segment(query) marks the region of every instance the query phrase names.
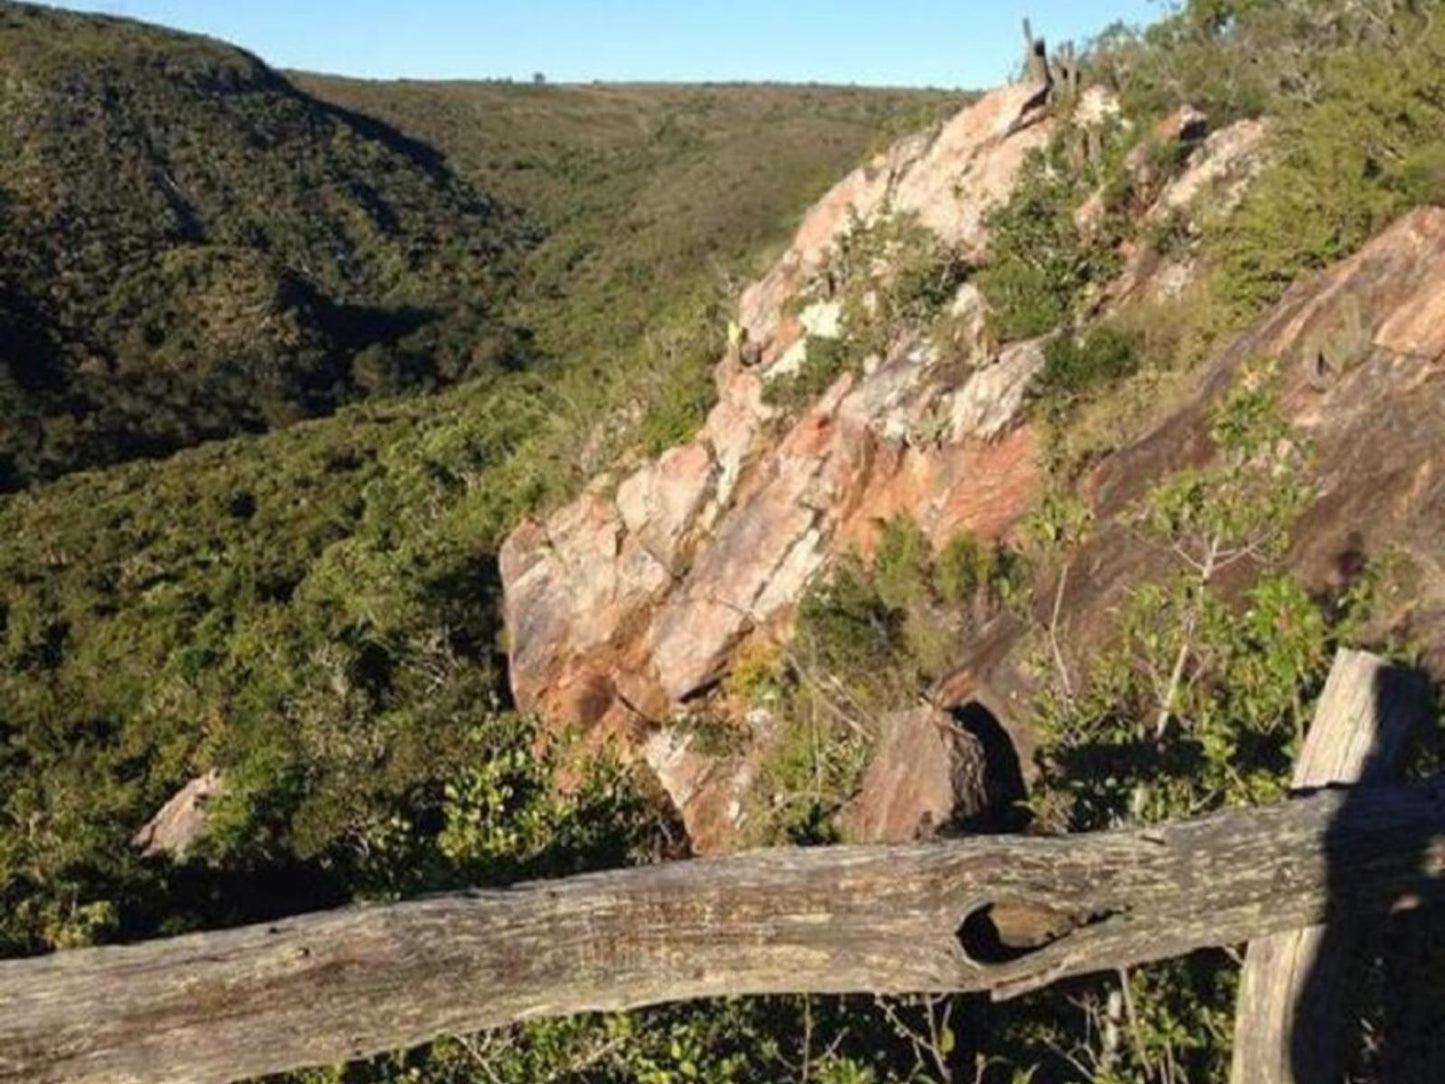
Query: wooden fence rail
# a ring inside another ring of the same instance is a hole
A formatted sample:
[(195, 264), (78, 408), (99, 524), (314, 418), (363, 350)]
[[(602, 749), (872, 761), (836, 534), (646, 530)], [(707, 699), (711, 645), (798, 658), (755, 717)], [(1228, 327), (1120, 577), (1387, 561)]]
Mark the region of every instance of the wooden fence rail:
[(303, 916), (271, 924), (0, 963), (0, 1081), (221, 1082), (310, 1065), (326, 1064), (519, 1020), (719, 995), (988, 990), (1003, 998), (1076, 974), (1136, 964), (1314, 924), (1342, 913), (1384, 911), (1437, 892), (1445, 862), (1444, 780), (1416, 786), (1323, 791), (1274, 805), (1157, 827), (1056, 838), (993, 837), (903, 846), (770, 851)]

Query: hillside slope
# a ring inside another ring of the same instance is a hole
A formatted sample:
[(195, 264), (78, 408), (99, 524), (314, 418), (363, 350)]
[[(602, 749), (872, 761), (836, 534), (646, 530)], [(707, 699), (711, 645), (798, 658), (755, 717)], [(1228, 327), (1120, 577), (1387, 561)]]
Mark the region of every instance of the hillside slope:
[[(744, 200), (768, 260), (726, 248), (731, 211), (687, 200), (700, 139), (675, 145), (670, 126), (590, 119), (519, 130), (518, 177), (473, 144), (465, 99), (567, 110), (594, 90), (347, 85), (358, 108), (433, 140), (459, 175), (536, 205), (515, 313), (527, 313), (542, 364), (422, 396), (344, 406), (334, 416), (57, 481), (0, 501), (0, 779), (0, 955), (268, 917), (350, 899), (391, 898), (740, 846), (923, 838), (984, 831), (1083, 832), (1280, 799), (1335, 649), (1362, 646), (1445, 678), (1445, 335), (1445, 22), (1409, 2), (1196, 0), (1145, 32), (1111, 31), (1082, 56), (1082, 86), (1041, 68), (867, 161), (822, 195), (789, 238), (767, 232), (769, 201)], [(320, 1073), (353, 1081), (641, 1080), (1186, 1082), (1227, 1079), (1238, 960), (1202, 953), (992, 1004), (970, 999), (770, 999), (672, 1006), (635, 1015), (535, 1023)], [(1424, 908), (1395, 918), (1363, 951), (1350, 1009), (1350, 1080), (1436, 1082), (1445, 1063), (1440, 914)], [(658, 174), (677, 226), (650, 232), (634, 207)], [(161, 842), (142, 827), (174, 794), (186, 828)], [(1438, 773), (1443, 732), (1425, 733), (1409, 771)], [(721, 140), (731, 177), (751, 171), (747, 140)], [(599, 129), (615, 143), (593, 157), (565, 149)], [(667, 282), (649, 273), (645, 253), (677, 265)], [(561, 125), (573, 134), (536, 148), (533, 133)]]
[(821, 88), (540, 88), (477, 84), (375, 83), (279, 73), (226, 44), (125, 21), (6, 2), (0, 3), (0, 97), (7, 119), (0, 167), (0, 405), (18, 421), (0, 437), (0, 489), (137, 456), (154, 457), (206, 439), (277, 427), (370, 395), (430, 388), (536, 358), (606, 365), (667, 314), (693, 324), (744, 260), (900, 115), (938, 108), (946, 95)]
[(0, 5), (0, 110), (5, 118), (0, 173), (0, 409), (17, 421), (0, 435), (0, 487), (139, 455), (157, 455), (206, 438), (275, 427), (369, 393), (455, 380), (511, 359), (516, 348), (496, 317), (520, 240), (489, 201), (446, 169), (436, 152), (380, 124), (311, 99), (254, 57), (220, 43), (117, 19), (83, 16), (7, 2)]
[[(129, 108), (180, 148), (189, 187), (238, 195), (207, 230), (255, 230), (268, 248), (225, 247), (213, 281), (188, 270), (219, 247), (179, 239), (161, 185), (109, 210), (105, 163), (134, 153), (120, 136), (92, 162), (73, 133), (30, 161), (37, 177), (72, 157), (78, 173), (54, 213), (79, 244), (72, 278), (42, 275), (68, 251), (47, 237), (5, 235), (18, 259), (12, 303), (21, 327), (55, 346), (17, 387), (5, 417), (34, 419), (15, 458), (20, 475), (135, 454), (136, 443), (97, 444), (96, 426), (112, 417), (158, 437), (140, 451), (158, 451), (229, 431), (238, 411), (268, 394), (220, 347), (247, 346), (263, 377), (281, 381), (297, 361), (265, 334), (279, 320), (263, 305), (254, 324), (211, 300), (247, 286), (233, 274), (238, 261), (311, 290), (367, 291), (390, 275), (404, 292), (458, 284), (418, 272), (447, 267), (451, 226), (476, 211), (512, 246), (499, 253), (528, 285), (506, 297), (506, 313), (539, 326), (523, 371), (492, 367), (430, 395), (380, 396), (264, 434), (207, 442), (160, 459), (76, 473), (0, 498), (0, 840), (0, 952), (240, 914), (272, 913), (292, 882), (308, 906), (380, 883), (353, 867), (359, 853), (381, 854), (395, 818), (420, 818), (432, 840), (442, 785), (496, 748), (503, 762), (526, 749), (523, 723), (495, 720), (508, 698), (500, 668), (495, 546), (523, 514), (571, 495), (590, 472), (633, 448), (688, 437), (716, 392), (708, 371), (725, 336), (727, 283), (759, 260), (752, 247), (781, 243), (835, 161), (847, 169), (914, 95), (870, 91), (460, 88), (501, 104), (441, 152), (418, 142), (446, 135), (424, 125), (466, 99), (441, 86), (415, 115), (387, 112), (394, 86), (353, 83), (343, 105), (318, 104), (240, 52), (116, 20), (84, 19), (6, 6), (16, 56), (3, 61), (49, 72), (22, 120), (77, 110), (98, 139)], [(225, 764), (233, 784), (218, 868), (261, 868), (270, 893), (217, 900), (172, 881), (127, 842), (172, 791), (209, 764)], [(76, 339), (38, 301), (65, 297), (74, 321), (143, 286), (143, 300), (196, 316), (169, 337), (125, 351), (130, 309), (111, 324), (135, 371), (116, 372), (92, 337)], [(493, 317), (469, 295), (396, 343), (338, 355), (346, 372), (487, 345), (466, 321)], [(370, 220), (347, 213), (332, 240), (310, 242), (365, 179), (375, 172), (442, 241), (420, 232), (370, 233), (368, 259), (341, 259), (342, 243)], [(214, 178), (187, 125), (250, 138), (287, 118), (288, 141), (223, 162), (231, 171)], [(498, 211), (469, 202), (492, 178), (465, 165), (468, 152), (531, 163)], [(765, 124), (787, 133), (787, 175), (741, 151)], [(550, 247), (585, 240), (607, 268), (541, 270)], [(215, 379), (182, 366), (193, 343), (220, 356)], [(408, 884), (432, 883), (438, 867), (420, 859), (392, 870)], [(728, 177), (694, 207), (682, 205), (697, 174)], [(188, 269), (186, 277), (129, 279), (123, 269)], [(240, 71), (235, 95), (211, 90), (226, 63)], [(176, 389), (168, 414), (131, 401)], [(405, 136), (356, 112), (355, 107), (408, 127)], [(111, 86), (149, 65), (156, 77)], [(684, 147), (667, 134), (681, 124), (693, 133)], [(641, 214), (656, 219), (648, 232), (625, 224)], [(295, 188), (314, 168), (327, 183)], [(293, 877), (300, 862), (325, 884)], [(94, 105), (102, 89), (122, 105)]]
[(295, 83), (320, 99), (376, 117), (440, 150), (456, 173), (524, 215), (533, 243), (527, 252), (516, 320), (536, 334), (539, 352), (569, 361), (608, 360), (688, 300), (720, 301), (761, 268), (765, 247), (784, 238), (799, 210), (863, 157), (901, 131), (925, 127), (953, 112), (968, 96), (959, 93), (819, 86), (747, 85), (528, 85), (486, 82), (363, 81), (293, 72)]

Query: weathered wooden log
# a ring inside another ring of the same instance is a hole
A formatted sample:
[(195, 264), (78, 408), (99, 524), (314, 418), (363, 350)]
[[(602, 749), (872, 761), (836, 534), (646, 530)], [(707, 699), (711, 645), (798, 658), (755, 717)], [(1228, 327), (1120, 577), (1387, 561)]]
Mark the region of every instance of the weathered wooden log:
[(305, 916), (269, 924), (128, 946), (85, 949), (0, 964), (0, 1081), (221, 1082), (307, 1065), (333, 1063), (425, 1040), (535, 1018), (719, 995), (990, 990), (1005, 997), (1073, 975), (1150, 961), (1318, 922), (1339, 911), (1383, 912), (1403, 898), (1435, 892), (1445, 863), (1445, 780), (1413, 787), (1323, 792), (1274, 805), (1151, 828), (1056, 838), (993, 837), (905, 846), (772, 851)]
[[(1355, 941), (1353, 925), (1338, 924), (1275, 934), (1252, 941), (1248, 947), (1237, 1004), (1231, 1079), (1234, 1084), (1312, 1084), (1339, 1080), (1346, 975)], [(1395, 668), (1372, 654), (1348, 650), (1338, 653), (1299, 756), (1292, 781), (1296, 789), (1342, 784), (1380, 785), (1390, 780), (1409, 734), (1428, 720), (1433, 701), (1428, 681), (1411, 671)]]

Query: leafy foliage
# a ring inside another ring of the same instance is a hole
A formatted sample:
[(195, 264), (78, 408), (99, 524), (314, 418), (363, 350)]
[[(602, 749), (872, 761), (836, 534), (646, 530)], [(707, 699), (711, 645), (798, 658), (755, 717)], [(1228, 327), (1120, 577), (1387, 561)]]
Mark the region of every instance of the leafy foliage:
[[(124, 21), (7, 2), (0, 3), (0, 104), (10, 118), (0, 165), (0, 408), (19, 422), (0, 435), (0, 482), (9, 488), (83, 467), (164, 454), (208, 439), (284, 426), (366, 397), (426, 390), (544, 358), (609, 369), (680, 299), (728, 292), (740, 266), (788, 225), (789, 216), (858, 157), (892, 113), (905, 105), (937, 112), (956, 99), (941, 94), (812, 88), (566, 88), (469, 84), (375, 84), (278, 74), (245, 53), (212, 41)], [(691, 396), (669, 433), (704, 411), (708, 380), (698, 372)]]
[[(1281, 415), (1268, 370), (1249, 374), (1218, 406), (1211, 429), (1216, 454), (1206, 466), (1185, 469), (1156, 485), (1134, 511), (1136, 526), (1175, 556), (1176, 570), (1130, 590), (1106, 649), (1092, 651), (1081, 681), (1070, 663), (1040, 647), (1039, 671), (1048, 676), (1036, 706), (1041, 782), (1031, 801), (1041, 827), (1063, 831), (1090, 830), (1191, 816), (1228, 806), (1279, 800), (1336, 647), (1350, 640), (1370, 602), (1367, 583), (1340, 600), (1321, 601), (1278, 564), (1291, 527), (1309, 495), (1299, 481), (1301, 450)], [(1089, 1038), (1079, 1039), (1074, 1026), (1061, 1021), (1043, 1028), (1039, 1059), (1062, 1051), (1099, 1081), (1159, 1080), (1169, 1064), (1187, 1067), (1161, 1079), (1227, 1079), (1236, 969), (1225, 957), (1203, 955), (1139, 971), (1128, 976), (1131, 1026), (1098, 988), (1084, 994)], [(1041, 536), (1054, 540), (1052, 560), (1065, 563), (1086, 525), (1082, 519), (1057, 512), (1040, 516)], [(1226, 592), (1220, 576), (1227, 568), (1249, 562), (1259, 570), (1251, 585)], [(1051, 628), (1055, 644), (1064, 630)]]
[[(206, 370), (198, 354), (223, 341), (231, 360), (213, 359), (215, 374), (283, 373), (289, 344), (382, 399), (258, 438), (213, 443), (162, 461), (79, 475), (0, 500), (0, 892), (10, 903), (0, 951), (26, 951), (220, 917), (178, 889), (165, 918), (166, 872), (134, 857), (127, 839), (187, 777), (219, 765), (228, 779), (202, 870), (247, 872), (250, 884), (294, 883), (268, 906), (309, 909), (383, 883), (353, 861), (413, 832), (428, 840), (420, 868), (464, 862), (437, 852), (461, 830), (436, 824), (448, 788), (513, 788), (522, 738), (465, 740), (470, 728), (504, 708), (495, 548), (520, 516), (564, 496), (626, 449), (660, 447), (689, 434), (710, 404), (712, 363), (721, 355), (724, 289), (837, 169), (852, 162), (895, 103), (942, 96), (782, 88), (537, 88), (343, 84), (314, 79), (312, 98), (244, 53), (133, 23), (0, 5), (0, 34), (25, 146), (74, 165), (73, 177), (10, 197), (22, 160), (0, 161), (0, 214), (89, 215), (86, 237), (5, 230), (18, 261), (0, 261), (0, 322), (60, 351), (99, 348), (29, 304), (54, 259), (75, 259), (74, 306), (110, 305), (88, 285), (99, 281), (164, 334), (153, 342), (128, 315), (114, 326), (136, 340), (134, 383), (157, 379), (144, 364), (159, 358), (181, 383)], [(488, 339), (455, 322), (495, 299), (466, 273), (468, 252), (495, 237), (525, 289), (508, 297), (514, 316), (537, 324), (527, 371), (471, 362)], [(470, 863), (520, 875), (546, 835), (565, 851), (593, 850), (538, 793), (475, 827), (494, 842)], [(348, 339), (340, 356), (310, 317), (362, 299), (446, 313), (392, 341)], [(440, 324), (457, 330), (461, 385), (427, 397), (387, 398), (421, 370), (395, 367), (414, 345), (430, 362), (447, 357)], [(52, 457), (55, 473), (115, 450), (91, 437), (100, 415), (84, 402), (74, 422), (45, 421), (37, 441), (73, 440), (85, 455)], [(234, 428), (213, 381), (175, 409), (210, 437)], [(164, 151), (167, 176), (191, 199), (206, 237), (183, 234), (147, 150)], [(501, 213), (417, 136), (447, 138), (446, 155), (517, 205)], [(758, 170), (748, 143), (778, 136), (795, 168), (783, 175)], [(25, 397), (51, 379), (21, 366), (0, 392)], [(266, 290), (274, 274), (301, 307), (288, 317)], [(716, 179), (715, 198), (693, 205), (685, 198), (700, 176)], [(250, 411), (272, 401), (245, 380), (233, 386)], [(116, 174), (144, 180), (109, 207)], [(463, 122), (486, 102), (499, 107), (478, 132)], [(13, 460), (10, 481), (24, 482), (38, 460)], [(490, 754), (506, 778), (471, 778)], [(96, 386), (108, 395), (129, 384), (97, 371)], [(626, 828), (627, 816), (597, 809), (597, 824)], [(163, 451), (196, 435), (187, 430), (146, 448)], [(593, 251), (591, 272), (559, 250)], [(406, 136), (367, 114), (413, 123)], [(282, 406), (254, 427), (293, 419)], [(265, 910), (247, 894), (235, 916)], [(164, 409), (136, 414), (164, 427)], [(46, 256), (65, 237), (74, 251)]]
[[(58, 481), (0, 499), (0, 933), (0, 955), (244, 921), (313, 907), (650, 860), (675, 853), (677, 834), (644, 781), (609, 761), (574, 762), (568, 742), (505, 710), (494, 552), (506, 529), (633, 449), (655, 451), (690, 434), (707, 411), (729, 295), (783, 237), (792, 216), (904, 113), (927, 120), (952, 97), (820, 88), (383, 85), (277, 73), (214, 42), (0, 3), (0, 102), (18, 122), (0, 136), (0, 409), (16, 423), (0, 440), (0, 488), (245, 430), (286, 429)], [(1102, 389), (1141, 388), (1172, 363), (1187, 364), (1302, 273), (1347, 253), (1400, 209), (1439, 197), (1439, 30), (1401, 2), (1195, 0), (1145, 31), (1105, 33), (1086, 62), (1121, 91), (1128, 121), (1081, 164), (1071, 129), (1029, 164), (1017, 196), (996, 214), (994, 262), (976, 274), (1004, 340), (1061, 331), (1047, 352), (1043, 403), (1072, 438)], [(1157, 819), (1277, 796), (1334, 646), (1352, 638), (1369, 595), (1314, 599), (1274, 564), (1298, 509), (1298, 447), (1263, 380), (1234, 394), (1214, 429), (1216, 460), (1167, 480), (1138, 508), (1133, 526), (1175, 556), (1175, 571), (1133, 592), (1105, 651), (1038, 702), (1040, 828), (1084, 828)], [(763, 999), (529, 1025), (296, 1078), (308, 1081), (637, 1081), (1214, 1080), (1225, 1075), (1234, 968), (1206, 954), (988, 1009), (969, 1000)], [(809, 593), (790, 647), (763, 646), (730, 676), (726, 694), (769, 710), (782, 733), (762, 780), (761, 841), (832, 840), (868, 758), (878, 714), (914, 703), (951, 665), (971, 632), (1023, 598), (1031, 571), (1013, 549), (961, 534), (936, 553), (915, 524), (899, 520)], [(1188, 100), (1214, 122), (1272, 112), (1274, 160), (1231, 216), (1157, 231), (1181, 249), (1202, 237), (1208, 288), (1171, 309), (1088, 324), (1090, 292), (1113, 275), (1136, 200), (1121, 162), (1154, 120)], [(812, 342), (798, 382), (769, 388), (790, 409), (940, 313), (969, 270), (901, 220), (847, 238), (833, 269), (845, 336)], [(187, 777), (220, 764), (229, 781), (207, 841), (184, 863), (139, 859), (128, 836)], [(1068, 488), (1093, 444), (1081, 438), (1033, 526), (1039, 564), (1062, 565), (1089, 522)], [(1097, 230), (1081, 232), (1072, 212), (1092, 192), (1105, 200)], [(1218, 572), (1248, 562), (1263, 571), (1225, 592)]]
[[(1003, 342), (1037, 337), (1068, 323), (1089, 285), (1106, 282), (1117, 270), (1116, 236), (1104, 230), (1086, 237), (1075, 223), (1074, 211), (1088, 194), (1091, 177), (1068, 167), (1065, 159), (1069, 135), (1057, 136), (1044, 151), (1032, 153), (1009, 200), (993, 211), (990, 217), (992, 242), (989, 262), (975, 277), (988, 302), (994, 331)], [(1118, 163), (1117, 153), (1109, 160)]]
[(1255, 184), (1238, 212), (1219, 221), (1209, 237), (1210, 250), (1220, 269), (1218, 288), (1231, 303), (1248, 307), (1274, 300), (1297, 278), (1347, 255), (1405, 209), (1445, 198), (1445, 110), (1441, 66), (1445, 56), (1445, 31), (1436, 20), (1419, 30), (1403, 27), (1398, 40), (1360, 44), (1334, 52), (1318, 74), (1318, 89), (1312, 101), (1287, 103), (1277, 123), (1272, 167)]
[(968, 270), (961, 258), (911, 216), (885, 212), (867, 223), (855, 222), (842, 234), (829, 254), (827, 265), (804, 299), (838, 306), (839, 336), (808, 335), (803, 360), (794, 372), (773, 375), (764, 388), (764, 400), (791, 418), (816, 401), (844, 371), (859, 374), (868, 359), (884, 357), (903, 335), (936, 323), (964, 281)]
[(1065, 404), (1084, 393), (1105, 387), (1133, 373), (1139, 365), (1139, 340), (1126, 329), (1110, 324), (1100, 324), (1090, 328), (1080, 340), (1066, 335), (1051, 341), (1045, 349), (1045, 366), (1036, 386), (1039, 397), (1056, 404)]
[(937, 553), (912, 520), (898, 518), (882, 525), (871, 562), (855, 554), (839, 562), (801, 601), (794, 642), (777, 657), (767, 679), (754, 678), (747, 684), (755, 703), (774, 715), (779, 735), (771, 750), (758, 791), (771, 806), (759, 811), (759, 831), (766, 842), (821, 843), (837, 838), (839, 815), (855, 795), (876, 738), (877, 721), (890, 711), (915, 706), (935, 680), (945, 675), (974, 630), (1020, 595), (1028, 572), (1018, 554), (999, 543), (986, 543), (966, 531), (955, 536)]
[(0, 321), (19, 331), (0, 340), (0, 407), (19, 422), (0, 435), (0, 456), (11, 484), (140, 455), (162, 454), (204, 439), (280, 426), (370, 394), (431, 386), (522, 362), (525, 344), (500, 318), (521, 240), (515, 222), (445, 168), (436, 153), (381, 124), (311, 100), (257, 59), (219, 43), (116, 20), (6, 3), (0, 6), (0, 105), (11, 120), (0, 160)]

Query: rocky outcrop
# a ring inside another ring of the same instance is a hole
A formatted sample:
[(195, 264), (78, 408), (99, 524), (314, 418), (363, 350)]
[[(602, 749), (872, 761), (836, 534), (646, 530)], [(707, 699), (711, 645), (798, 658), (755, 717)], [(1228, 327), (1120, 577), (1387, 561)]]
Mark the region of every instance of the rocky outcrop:
[(1026, 82), (996, 90), (957, 115), (934, 136), (924, 134), (906, 139), (838, 183), (804, 218), (787, 252), (762, 279), (745, 290), (740, 303), (740, 321), (751, 343), (764, 349), (767, 361), (780, 356), (800, 335), (799, 321), (789, 316), (789, 304), (824, 266), (836, 241), (859, 221), (872, 221), (886, 208), (903, 215), (913, 215), (944, 242), (969, 258), (980, 258), (987, 246), (986, 214), (1008, 194), (1029, 152), (1045, 145), (1054, 127), (1043, 107), (1046, 87)]
[[(805, 587), (841, 552), (869, 548), (880, 522), (906, 515), (937, 545), (965, 527), (985, 539), (1005, 537), (1036, 502), (1042, 486), (1040, 435), (1022, 416), (1026, 393), (1044, 363), (1046, 339), (992, 348), (978, 290), (964, 284), (953, 303), (948, 362), (921, 329), (904, 330), (883, 352), (841, 376), (799, 417), (785, 418), (765, 401), (767, 383), (803, 366), (813, 345), (841, 335), (839, 305), (811, 289), (842, 232), (889, 209), (909, 210), (948, 244), (975, 255), (986, 250), (986, 210), (1004, 196), (1028, 153), (1049, 135), (1034, 89), (1014, 86), (982, 99), (935, 137), (908, 140), (840, 184), (807, 216), (785, 257), (741, 300), (747, 350), (733, 350), (717, 369), (719, 401), (696, 440), (620, 478), (600, 478), (575, 502), (514, 532), (501, 552), (515, 699), (553, 723), (616, 738), (651, 767), (678, 807), (698, 850), (722, 849), (737, 840), (773, 724), (765, 715), (747, 719), (741, 753), (710, 755), (677, 716), (724, 676), (740, 645), (760, 637), (783, 640)], [(1364, 556), (1391, 550), (1408, 560), (1418, 581), (1393, 623), (1413, 631), (1445, 672), (1445, 559), (1437, 536), (1445, 505), (1445, 210), (1414, 212), (1331, 272), (1299, 285), (1250, 332), (1197, 371), (1188, 396), (1159, 415), (1151, 433), (1096, 465), (1083, 487), (1096, 516), (1092, 542), (1075, 558), (1062, 604), (1069, 649), (1084, 659), (1106, 636), (1129, 588), (1166, 572), (1168, 560), (1123, 524), (1135, 501), (1168, 472), (1209, 458), (1209, 410), (1246, 361), (1280, 359), (1291, 418), (1311, 439), (1317, 494), (1291, 557), (1297, 571), (1323, 592), (1338, 588)], [(941, 722), (950, 708), (984, 704), (1017, 775), (1033, 748), (1023, 709), (1033, 689), (1025, 624), (1006, 612), (970, 631), (957, 672), (931, 692), (933, 707), (890, 720), (846, 828), (859, 839), (911, 839), (996, 805), (997, 750), (984, 752), (983, 784), (970, 774), (980, 755), (974, 740)], [(1231, 206), (1261, 163), (1268, 127), (1250, 120), (1204, 137), (1197, 117), (1181, 111), (1167, 137), (1195, 145), (1179, 175), (1154, 178), (1146, 221), (1188, 223), (1198, 206)], [(1098, 312), (1175, 290), (1194, 273), (1187, 258), (1164, 257), (1143, 245), (1126, 253), (1124, 275), (1098, 297)]]
[(1226, 214), (1238, 203), (1248, 184), (1258, 173), (1264, 162), (1263, 148), (1270, 128), (1267, 120), (1256, 118), (1240, 121), (1210, 134), (1191, 154), (1182, 173), (1170, 180), (1146, 215), (1146, 221), (1158, 222), (1173, 214), (1184, 213), (1203, 205), (1202, 198), (1208, 196), (1208, 208), (1212, 214)]
[(203, 775), (192, 779), (165, 803), (157, 813), (132, 838), (131, 845), (147, 857), (166, 855), (178, 860), (184, 859), (187, 853), (204, 834), (208, 826), (207, 805), (222, 793), (224, 780), (220, 770), (212, 769)]
[(837, 305), (798, 303), (842, 233), (887, 211), (914, 215), (946, 244), (966, 253), (983, 252), (987, 211), (1006, 195), (1027, 154), (1049, 137), (1037, 87), (1013, 86), (987, 95), (929, 138), (909, 139), (841, 182), (805, 217), (787, 254), (741, 300), (740, 319), (753, 358), (734, 352), (718, 367), (719, 402), (697, 440), (621, 479), (601, 479), (571, 505), (513, 532), (501, 553), (514, 694), (519, 705), (562, 725), (581, 725), (596, 733), (623, 735), (667, 720), (675, 707), (719, 678), (736, 643), (755, 631), (785, 624), (808, 582), (839, 548), (864, 542), (879, 518), (911, 514), (937, 539), (965, 526), (987, 537), (1005, 531), (1029, 504), (1039, 484), (1033, 432), (1014, 426), (1025, 387), (1042, 360), (1038, 345), (1024, 344), (994, 358), (977, 339), (982, 314), (976, 289), (965, 286), (956, 305), (960, 326), (975, 336), (963, 349), (973, 370), (966, 380), (944, 379), (934, 345), (904, 337), (857, 375), (845, 375), (801, 419), (781, 433), (763, 385), (800, 361), (808, 340), (838, 335)]
[(986, 758), (981, 742), (940, 709), (923, 706), (887, 717), (880, 728), (880, 741), (869, 764), (858, 799), (847, 818), (846, 833), (855, 842), (898, 843), (930, 838), (981, 813), (989, 801)]
[[(1288, 564), (1310, 588), (1326, 598), (1349, 586), (1369, 559), (1382, 558), (1399, 568), (1407, 586), (1383, 601), (1377, 623), (1416, 645), (1429, 670), (1445, 675), (1445, 554), (1439, 528), (1445, 513), (1445, 209), (1426, 208), (1408, 214), (1339, 266), (1299, 284), (1251, 330), (1200, 370), (1191, 395), (1163, 416), (1147, 436), (1102, 462), (1085, 482), (1098, 526), (1093, 540), (1075, 559), (1063, 605), (1070, 652), (1085, 660), (1114, 627), (1111, 619), (1131, 587), (1171, 571), (1171, 561), (1125, 524), (1126, 513), (1158, 480), (1185, 466), (1205, 462), (1213, 452), (1208, 436), (1210, 410), (1247, 364), (1273, 359), (1280, 367), (1286, 413), (1309, 444), (1314, 500), (1297, 526)], [(935, 694), (939, 704), (954, 704), (985, 695), (1003, 720), (1021, 718), (1032, 688), (1024, 630), (1007, 620), (981, 640), (957, 674)], [(1016, 724), (1012, 735), (1026, 762), (1031, 736)]]
[[(1265, 163), (1269, 122), (1261, 118), (1243, 120), (1204, 136), (1201, 129), (1205, 118), (1191, 110), (1180, 110), (1154, 131), (1153, 141), (1141, 144), (1125, 161), (1137, 188), (1155, 193), (1142, 214), (1143, 222), (1154, 230), (1176, 229), (1191, 238), (1199, 232), (1198, 214), (1201, 210), (1215, 216), (1227, 214), (1236, 206)], [(1117, 305), (1126, 300), (1160, 300), (1180, 295), (1196, 277), (1199, 265), (1186, 246), (1180, 252), (1160, 252), (1149, 242), (1135, 239), (1123, 245), (1124, 269), (1100, 297), (1100, 304)], [(1146, 151), (1169, 143), (1189, 151), (1181, 172), (1162, 180)], [(1075, 212), (1075, 224), (1085, 234), (1098, 229), (1105, 212), (1104, 192), (1101, 188)]]
[(642, 743), (641, 756), (681, 815), (694, 851), (701, 853), (717, 852), (735, 846), (746, 826), (752, 794), (764, 761), (776, 735), (775, 719), (766, 711), (754, 710), (742, 721), (740, 749), (725, 756), (705, 749), (695, 733), (684, 727), (671, 726), (656, 730)]

